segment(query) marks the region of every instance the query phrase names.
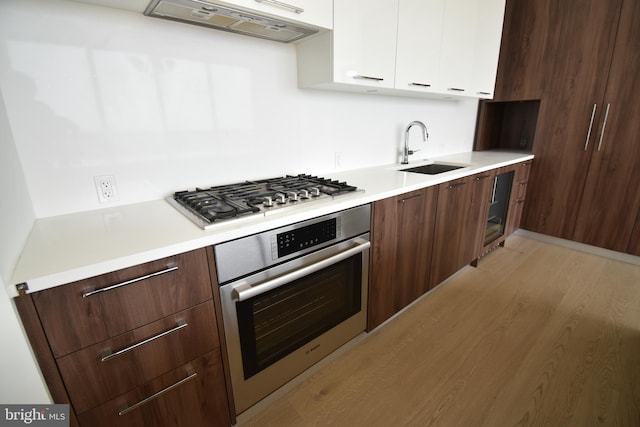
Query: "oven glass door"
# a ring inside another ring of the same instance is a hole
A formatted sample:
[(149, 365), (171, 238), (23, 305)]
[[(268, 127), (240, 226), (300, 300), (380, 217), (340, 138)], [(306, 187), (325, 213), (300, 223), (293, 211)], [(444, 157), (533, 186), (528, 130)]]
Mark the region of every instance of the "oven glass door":
[(363, 253), (358, 254), (293, 281), (244, 301), (236, 302), (236, 309), (244, 375), (246, 380), (362, 310), (361, 303)]

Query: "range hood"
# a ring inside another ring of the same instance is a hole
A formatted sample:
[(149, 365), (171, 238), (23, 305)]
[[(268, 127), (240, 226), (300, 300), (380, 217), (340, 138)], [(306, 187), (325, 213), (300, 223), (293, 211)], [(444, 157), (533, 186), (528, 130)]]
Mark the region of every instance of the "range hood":
[(254, 12), (249, 12), (200, 0), (153, 0), (144, 12), (145, 15), (198, 25), (210, 28), (247, 35), (286, 43), (295, 41), (318, 32), (318, 29), (300, 24), (295, 24), (274, 18), (263, 16)]

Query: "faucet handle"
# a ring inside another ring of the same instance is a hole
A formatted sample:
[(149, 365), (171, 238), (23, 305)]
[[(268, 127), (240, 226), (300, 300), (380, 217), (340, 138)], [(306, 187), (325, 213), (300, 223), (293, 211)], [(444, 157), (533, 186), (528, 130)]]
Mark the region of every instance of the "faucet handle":
[(411, 155), (421, 150), (419, 149), (413, 150), (409, 149), (407, 153), (409, 155)]

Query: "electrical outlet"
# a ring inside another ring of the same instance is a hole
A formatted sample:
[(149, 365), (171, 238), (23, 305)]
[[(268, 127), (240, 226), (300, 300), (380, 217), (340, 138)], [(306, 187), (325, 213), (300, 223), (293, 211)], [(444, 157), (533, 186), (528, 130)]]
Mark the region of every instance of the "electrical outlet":
[(98, 197), (100, 203), (104, 203), (113, 202), (118, 200), (118, 194), (116, 184), (115, 177), (111, 175), (107, 175), (103, 176), (95, 176), (94, 181)]

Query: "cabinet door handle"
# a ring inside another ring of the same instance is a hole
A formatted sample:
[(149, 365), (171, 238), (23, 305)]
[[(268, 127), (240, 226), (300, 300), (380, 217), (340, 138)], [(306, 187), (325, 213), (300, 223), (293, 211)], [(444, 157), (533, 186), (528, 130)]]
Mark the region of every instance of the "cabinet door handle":
[(197, 372), (193, 372), (183, 379), (165, 388), (142, 400), (130, 406), (125, 408), (118, 412), (118, 415), (121, 416), (126, 414), (151, 401), (172, 390), (191, 380), (197, 376)]
[(492, 204), (496, 202), (497, 183), (498, 180), (496, 175), (496, 177), (494, 179), (493, 185), (491, 198), (491, 202), (490, 203)]
[(601, 133), (597, 150), (600, 151), (601, 149), (602, 144), (606, 126), (610, 109), (610, 104), (607, 104), (607, 109), (606, 107), (605, 115), (601, 131)]
[(458, 88), (452, 87), (447, 89), (448, 91), (463, 92), (466, 90), (462, 88)]
[(462, 186), (467, 184), (467, 182), (458, 182), (460, 183), (449, 184), (447, 187), (447, 189), (451, 189)]
[(597, 104), (594, 104), (593, 107), (590, 122), (586, 139), (584, 147), (584, 151), (586, 152), (588, 148), (589, 142), (591, 136), (592, 128), (596, 111), (597, 107)]
[(115, 357), (123, 354), (143, 345), (177, 331), (188, 326), (188, 324), (184, 320), (180, 320), (176, 326), (170, 329), (139, 342), (124, 348), (112, 353), (110, 353), (101, 358), (101, 362), (105, 362)]
[(475, 181), (479, 181), (490, 177), (492, 176), (488, 174), (486, 175), (479, 176), (475, 178)]
[(163, 270), (145, 275), (140, 277), (109, 286), (102, 288), (96, 289), (83, 293), (82, 296), (84, 298), (89, 297), (93, 295), (112, 290), (141, 281), (157, 276), (178, 270), (178, 266), (171, 266)]
[(257, 2), (264, 3), (268, 3), (273, 5), (284, 9), (289, 10), (297, 14), (300, 14), (304, 12), (304, 9), (296, 6), (285, 3), (275, 0), (254, 0)]
[(424, 196), (421, 194), (417, 194), (419, 195), (416, 195), (402, 199), (399, 202), (404, 204), (405, 203), (408, 201), (419, 198), (421, 198)]
[(411, 82), (410, 84), (409, 82), (409, 86), (429, 87), (431, 87), (431, 85), (429, 84), (415, 82)]
[(385, 79), (378, 77), (362, 75), (354, 75), (353, 77), (354, 79), (367, 80), (378, 81), (382, 81)]
[(484, 91), (480, 91), (476, 93), (479, 95), (491, 95), (491, 93), (489, 92)]

